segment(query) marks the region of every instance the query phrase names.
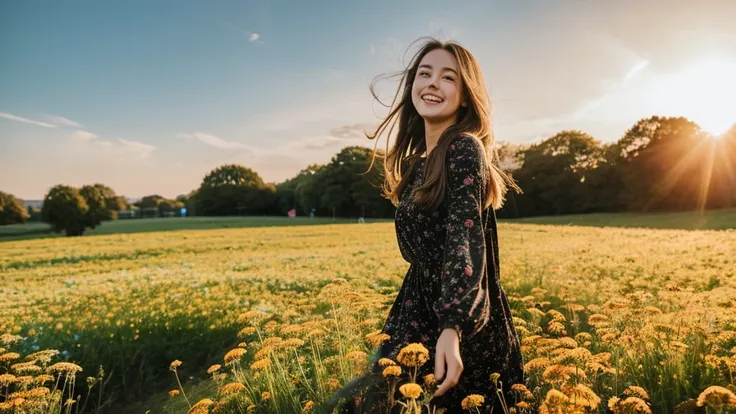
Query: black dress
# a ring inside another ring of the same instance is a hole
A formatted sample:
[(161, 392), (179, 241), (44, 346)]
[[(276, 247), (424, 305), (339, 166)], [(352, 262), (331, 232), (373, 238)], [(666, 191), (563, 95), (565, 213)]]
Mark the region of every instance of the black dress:
[[(492, 405), (494, 413), (503, 413), (490, 377), (492, 373), (499, 373), (507, 403), (511, 406), (515, 403), (509, 391), (511, 385), (524, 382), (525, 376), (519, 338), (515, 328), (507, 299), (500, 282), (496, 219), (493, 208), (481, 209), (489, 177), (485, 169), (482, 144), (477, 138), (462, 134), (448, 148), (446, 159), (447, 185), (443, 205), (433, 214), (424, 214), (413, 201), (414, 190), (424, 179), (424, 159), (420, 159), (412, 181), (400, 197), (395, 218), (396, 233), (401, 254), (410, 266), (382, 330), (391, 337), (382, 346), (374, 358), (392, 358), (395, 362), (399, 351), (409, 343), (420, 342), (429, 350), (430, 360), (422, 366), (418, 379), (434, 371), (434, 356), (437, 339), (444, 328), (455, 328), (461, 331), (460, 350), (464, 368), (458, 384), (444, 395), (433, 400), (431, 405), (447, 408), (449, 413), (462, 412), (461, 401), (470, 394), (483, 394), (488, 411)], [(376, 364), (371, 374), (373, 378), (369, 390), (362, 393), (364, 401), (357, 409), (354, 405), (342, 412), (386, 412), (380, 395), (385, 395), (384, 382), (380, 377), (383, 368)]]

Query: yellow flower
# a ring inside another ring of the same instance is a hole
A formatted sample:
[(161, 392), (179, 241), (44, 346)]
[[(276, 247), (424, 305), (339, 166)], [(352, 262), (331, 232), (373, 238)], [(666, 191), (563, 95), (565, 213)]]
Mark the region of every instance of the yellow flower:
[(225, 364), (229, 365), (237, 361), (247, 352), (245, 349), (241, 348), (234, 348), (227, 353), (224, 358)]
[(251, 370), (255, 371), (259, 371), (265, 369), (270, 366), (271, 362), (270, 358), (263, 358), (265, 359), (261, 359), (254, 362), (250, 365)]
[(187, 414), (207, 414), (209, 411), (209, 407), (215, 403), (209, 398), (206, 398), (201, 400), (191, 407)]
[(546, 395), (544, 403), (551, 408), (556, 408), (565, 404), (569, 403), (569, 398), (564, 394), (560, 391), (555, 389), (550, 389)]
[(400, 350), (397, 359), (403, 365), (410, 367), (419, 367), (426, 363), (429, 357), (429, 351), (420, 343), (411, 343)]
[(226, 394), (237, 393), (245, 390), (247, 388), (241, 383), (237, 382), (233, 382), (225, 385), (220, 389), (220, 393), (222, 394)]
[(382, 367), (388, 367), (386, 366), (396, 365), (396, 363), (392, 360), (388, 358), (382, 358), (378, 360), (378, 365)]
[(171, 362), (170, 367), (171, 370), (175, 370), (182, 365), (182, 362), (179, 360), (173, 360), (175, 361)]
[(626, 388), (623, 392), (626, 396), (632, 396), (640, 398), (644, 400), (650, 399), (649, 398), (648, 394), (642, 387), (631, 385)]
[(418, 384), (414, 383), (408, 383), (401, 386), (399, 390), (404, 397), (410, 399), (414, 399), (418, 398), (421, 394), (423, 390)]
[(170, 390), (168, 394), (169, 394), (171, 398), (175, 397), (179, 395), (180, 395), (180, 391), (177, 389), (172, 389), (174, 390)]
[(50, 372), (64, 372), (70, 374), (83, 371), (80, 366), (73, 363), (60, 362), (53, 365), (48, 368)]
[(266, 401), (270, 400), (271, 396), (270, 392), (264, 391), (261, 397), (262, 401)]
[(464, 398), (461, 403), (462, 408), (468, 410), (475, 408), (481, 407), (485, 401), (482, 395), (475, 394), (471, 394)]
[(211, 366), (210, 366), (207, 371), (208, 374), (212, 374), (220, 370), (221, 366), (220, 364), (215, 364)]
[(315, 405), (313, 401), (309, 400), (310, 401), (307, 401), (302, 409), (302, 413), (309, 413), (313, 410)]
[(602, 400), (595, 394), (595, 392), (588, 387), (582, 384), (578, 384), (574, 386), (571, 386), (564, 384), (562, 390), (569, 398), (571, 403), (576, 406), (585, 407), (593, 410), (597, 409), (598, 406)]
[(390, 339), (389, 335), (381, 332), (380, 330), (376, 332), (370, 333), (365, 336), (366, 340), (372, 348), (377, 348), (381, 346), (386, 340)]
[(14, 360), (16, 360), (20, 358), (20, 354), (14, 352), (10, 352), (2, 355), (0, 355), (0, 362), (8, 362)]
[(401, 373), (401, 367), (394, 365), (386, 367), (383, 371), (383, 375), (384, 377), (395, 376), (399, 376)]
[(348, 352), (345, 357), (346, 359), (355, 361), (362, 360), (366, 358), (367, 358), (367, 354), (364, 352), (355, 350), (355, 351)]
[(736, 407), (736, 395), (726, 388), (719, 386), (710, 386), (703, 391), (698, 397), (697, 402), (697, 406), (700, 407), (706, 406), (712, 408), (716, 408), (727, 407), (731, 408)]
[(437, 381), (435, 375), (430, 373), (424, 376), (424, 382), (425, 386), (430, 387), (430, 388), (436, 385)]
[(340, 387), (340, 381), (335, 378), (330, 378), (329, 380), (328, 378), (327, 385), (331, 392), (339, 387)]

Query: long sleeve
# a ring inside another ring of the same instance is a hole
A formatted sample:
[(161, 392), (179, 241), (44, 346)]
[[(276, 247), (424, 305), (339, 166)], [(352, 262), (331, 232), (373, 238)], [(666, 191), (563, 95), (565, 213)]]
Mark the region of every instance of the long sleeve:
[(488, 296), (487, 287), (488, 281), (486, 244), (483, 217), (483, 203), (487, 182), (483, 154), (483, 146), (476, 138), (469, 136), (460, 136), (448, 148), (446, 163), (447, 172), (446, 203), (447, 209), (446, 224), (446, 233), (443, 263), (441, 269), (441, 297), (435, 308), (440, 320), (440, 329), (451, 328), (457, 329), (463, 338), (483, 326), (488, 316)]

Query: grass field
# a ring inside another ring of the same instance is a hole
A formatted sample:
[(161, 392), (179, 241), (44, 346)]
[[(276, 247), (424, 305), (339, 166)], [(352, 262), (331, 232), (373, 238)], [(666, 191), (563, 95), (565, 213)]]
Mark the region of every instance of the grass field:
[[(85, 404), (88, 376), (93, 383), (89, 406), (101, 400), (104, 412), (144, 412), (185, 413), (197, 402), (221, 412), (300, 412), (327, 399), (334, 389), (367, 368), (369, 355), (382, 338), (375, 336), (408, 267), (397, 250), (392, 223), (342, 224), (307, 226), (247, 227), (225, 220), (190, 222), (209, 230), (132, 232), (71, 238), (49, 238), (0, 242), (1, 304), (0, 333), (7, 333), (0, 357), (0, 383), (3, 369), (15, 374), (15, 382), (0, 392), (9, 402), (11, 392), (29, 392), (30, 385), (20, 381), (43, 383), (41, 371), (50, 365), (56, 378), (76, 378), (75, 405)], [(580, 412), (630, 412), (628, 407), (648, 403), (654, 413), (672, 413), (677, 405), (695, 405), (698, 398), (712, 407), (736, 388), (736, 231), (696, 231), (542, 225), (504, 222), (499, 225), (503, 282), (515, 314), (530, 377), (525, 391), (519, 388), (517, 412), (537, 412), (540, 405), (569, 412), (575, 404)], [(51, 393), (26, 399), (50, 400), (59, 407), (70, 396)], [(39, 369), (15, 365), (28, 354)], [(59, 360), (75, 363), (84, 370), (76, 373), (76, 366), (58, 365)], [(406, 377), (407, 367), (396, 361), (405, 370), (401, 381), (423, 380)], [(105, 223), (99, 231), (111, 231), (114, 223)], [(175, 225), (166, 219), (155, 225)]]
[(604, 213), (535, 217), (514, 219), (513, 222), (524, 223), (564, 225), (593, 226), (599, 227), (604, 226), (634, 228), (658, 228), (669, 229), (714, 230), (736, 229), (736, 209), (722, 209), (699, 212), (647, 213)]

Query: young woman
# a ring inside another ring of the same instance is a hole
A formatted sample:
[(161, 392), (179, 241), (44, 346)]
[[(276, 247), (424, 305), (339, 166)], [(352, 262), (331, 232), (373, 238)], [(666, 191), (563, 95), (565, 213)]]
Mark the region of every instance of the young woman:
[[(395, 223), (400, 252), (410, 266), (383, 328), (390, 338), (380, 347), (378, 358), (396, 359), (400, 349), (411, 343), (422, 343), (429, 352), (429, 361), (422, 366), (419, 378), (431, 373), (436, 376), (437, 386), (432, 402), (433, 407), (444, 407), (450, 412), (462, 412), (461, 401), (471, 393), (485, 396), (485, 412), (503, 413), (491, 375), (498, 373), (507, 403), (514, 404), (509, 391), (511, 385), (524, 382), (524, 369), (519, 340), (504, 290), (500, 281), (495, 209), (501, 208), (506, 190), (514, 184), (494, 163), (489, 153), (493, 142), (490, 117), (490, 101), (479, 64), (469, 51), (457, 43), (430, 39), (425, 41), (406, 70), (390, 113), (370, 138), (376, 138), (398, 119), (398, 129), (394, 145), (386, 154), (384, 192), (397, 208)], [(386, 392), (380, 377), (383, 367), (376, 365), (369, 381), (363, 377), (339, 394), (357, 396), (344, 412), (386, 412)], [(369, 389), (357, 390), (369, 382)]]

